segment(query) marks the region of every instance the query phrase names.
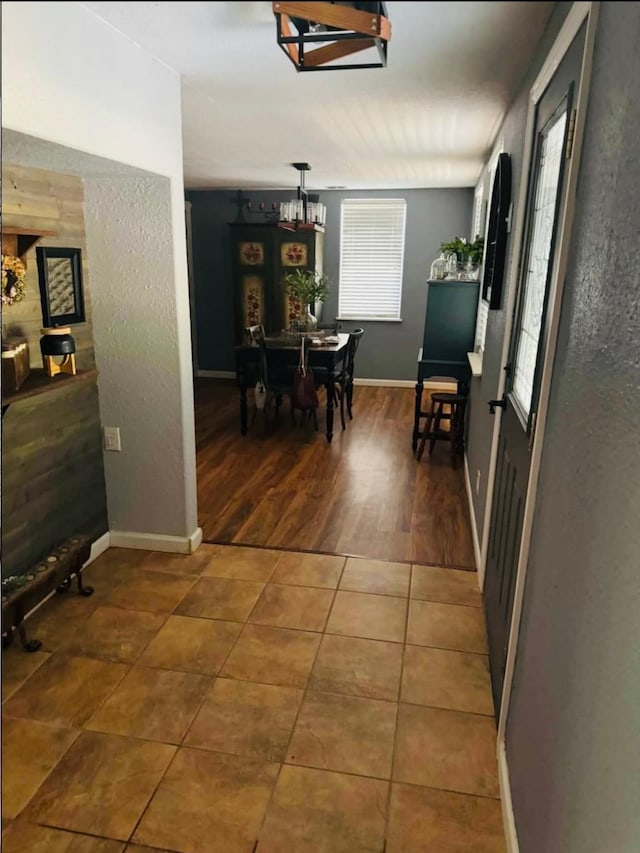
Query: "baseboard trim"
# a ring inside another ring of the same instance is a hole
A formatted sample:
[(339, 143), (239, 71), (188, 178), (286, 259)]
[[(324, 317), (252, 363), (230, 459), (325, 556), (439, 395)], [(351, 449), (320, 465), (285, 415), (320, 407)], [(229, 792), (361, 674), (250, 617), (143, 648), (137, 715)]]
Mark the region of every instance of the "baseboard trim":
[[(357, 386), (387, 387), (408, 388), (415, 389), (416, 384), (416, 380), (386, 379), (354, 378), (354, 384)], [(454, 388), (453, 383), (445, 383), (424, 381), (423, 385), (425, 389), (443, 388), (445, 386)]]
[(236, 375), (235, 371), (222, 371), (214, 370), (198, 369), (196, 372), (196, 378), (203, 378), (236, 379)]
[(199, 526), (189, 538), (189, 553), (194, 553), (203, 541), (203, 529)]
[(416, 384), (414, 380), (386, 379), (360, 378), (354, 378), (354, 384), (358, 386), (385, 387), (399, 387), (414, 388)]
[(111, 546), (111, 533), (108, 531), (92, 543), (90, 555), (87, 561), (84, 565), (88, 565), (98, 558), (103, 553)]
[(497, 747), (498, 769), (499, 783), (504, 830), (507, 847), (507, 853), (519, 853), (519, 845), (511, 795), (510, 780), (505, 745), (504, 741), (499, 741)]
[(110, 546), (115, 547), (159, 551), (169, 553), (191, 554), (196, 549), (202, 540), (202, 530), (199, 526), (190, 536), (184, 537), (123, 531), (110, 531)]
[(474, 507), (468, 462), (468, 458), (465, 451), (464, 458), (464, 469), (465, 483), (470, 515), (472, 535), (476, 568), (479, 572), (482, 560), (481, 553), (481, 549), (479, 540)]

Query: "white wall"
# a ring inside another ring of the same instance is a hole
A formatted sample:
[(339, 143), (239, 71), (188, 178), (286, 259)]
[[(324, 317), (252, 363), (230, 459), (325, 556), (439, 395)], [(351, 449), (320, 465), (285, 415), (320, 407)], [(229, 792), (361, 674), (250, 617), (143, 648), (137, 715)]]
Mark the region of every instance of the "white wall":
[[(137, 318), (135, 331), (129, 323), (114, 323), (110, 312), (96, 307), (94, 321), (102, 422), (136, 436), (126, 465), (108, 462), (107, 489), (110, 511), (122, 531), (191, 537), (197, 528), (194, 425), (182, 167), (180, 77), (78, 3), (5, 2), (2, 7), (3, 127), (60, 145), (83, 152), (167, 177), (162, 191), (157, 181), (138, 185), (136, 203), (124, 202), (112, 210), (95, 195), (100, 170), (83, 167), (92, 201), (86, 206), (92, 222), (92, 240), (88, 250), (96, 255), (91, 280), (110, 290), (110, 298), (126, 303), (129, 316)], [(105, 259), (118, 252), (118, 244), (147, 202), (151, 205), (146, 227), (156, 219), (159, 232), (152, 238), (129, 243), (126, 253), (135, 252), (135, 281), (119, 278)], [(162, 369), (161, 393), (149, 393), (149, 364), (139, 357), (140, 346)], [(154, 478), (147, 476), (150, 455), (154, 461)], [(106, 303), (105, 294), (95, 294), (103, 309)], [(158, 236), (162, 233), (164, 245), (158, 257)], [(117, 195), (118, 179), (114, 178), (110, 191)], [(127, 364), (126, 383), (122, 375), (122, 362)], [(158, 275), (159, 256), (162, 260), (162, 275)]]

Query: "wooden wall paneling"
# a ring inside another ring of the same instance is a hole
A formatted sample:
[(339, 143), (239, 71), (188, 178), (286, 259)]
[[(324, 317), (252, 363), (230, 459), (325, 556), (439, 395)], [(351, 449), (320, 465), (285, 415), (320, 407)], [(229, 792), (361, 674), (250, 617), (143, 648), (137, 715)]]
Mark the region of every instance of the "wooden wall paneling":
[[(91, 381), (12, 404), (4, 416), (2, 454), (2, 576), (27, 570), (42, 556), (66, 538), (76, 533), (85, 533), (94, 539), (106, 532), (108, 525), (97, 386)], [(81, 248), (86, 322), (70, 327), (76, 343), (76, 359), (79, 370), (95, 368), (91, 305), (91, 267), (86, 248), (83, 184), (81, 178), (3, 163), (3, 223), (18, 227), (54, 231), (57, 237), (44, 237), (38, 245)], [(5, 307), (3, 313), (3, 335), (22, 335), (29, 341), (31, 367), (43, 367), (39, 344), (43, 325), (35, 248), (27, 253), (26, 297), (21, 303)]]

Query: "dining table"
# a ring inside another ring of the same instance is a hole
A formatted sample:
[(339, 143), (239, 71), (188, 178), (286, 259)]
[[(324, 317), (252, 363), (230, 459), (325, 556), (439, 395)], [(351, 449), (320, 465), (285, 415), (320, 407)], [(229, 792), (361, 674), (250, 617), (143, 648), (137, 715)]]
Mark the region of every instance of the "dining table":
[[(344, 332), (325, 338), (317, 338), (312, 337), (307, 349), (308, 365), (313, 372), (316, 385), (324, 385), (326, 389), (326, 442), (331, 443), (333, 437), (334, 393), (335, 380), (341, 369), (348, 350), (349, 335)], [(259, 361), (260, 346), (256, 343), (246, 343), (235, 347), (236, 363), (236, 376), (240, 391), (240, 426), (242, 436), (246, 435), (248, 430), (247, 407), (247, 391), (251, 384), (255, 384), (256, 372)], [(299, 363), (301, 346), (300, 339), (292, 335), (273, 335), (265, 337), (265, 345), (268, 351), (270, 360), (276, 366), (294, 366)]]

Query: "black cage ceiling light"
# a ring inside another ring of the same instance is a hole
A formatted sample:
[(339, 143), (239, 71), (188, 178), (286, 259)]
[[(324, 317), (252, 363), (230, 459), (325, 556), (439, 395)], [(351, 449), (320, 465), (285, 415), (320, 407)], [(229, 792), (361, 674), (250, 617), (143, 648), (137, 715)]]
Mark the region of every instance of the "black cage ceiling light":
[[(282, 2), (276, 1), (272, 5), (277, 25), (277, 42), (294, 65), (298, 71), (343, 70), (361, 68), (378, 68), (387, 66), (387, 45), (392, 35), (385, 2)], [(335, 61), (373, 47), (377, 48), (378, 61), (339, 63)]]

